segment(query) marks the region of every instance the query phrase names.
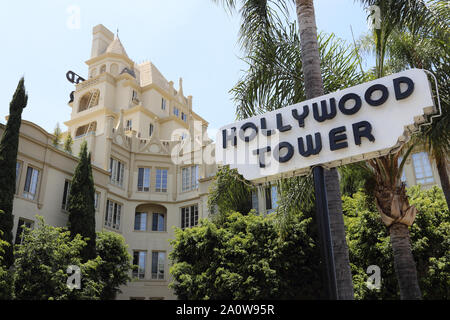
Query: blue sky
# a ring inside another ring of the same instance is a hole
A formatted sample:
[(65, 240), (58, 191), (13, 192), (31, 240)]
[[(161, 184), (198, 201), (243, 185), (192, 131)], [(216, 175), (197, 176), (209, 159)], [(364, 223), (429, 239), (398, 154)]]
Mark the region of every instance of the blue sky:
[[(127, 1), (44, 0), (34, 1), (16, 0), (7, 3), (0, 12), (1, 60), (2, 64), (0, 82), (0, 122), (5, 123), (5, 117), (9, 112), (9, 103), (18, 81), (25, 74), (25, 83), (29, 96), (28, 107), (24, 110), (23, 119), (35, 122), (51, 133), (58, 121), (65, 131), (63, 122), (69, 120), (71, 110), (67, 103), (73, 85), (66, 80), (65, 75), (68, 69), (87, 77), (87, 67), (84, 62), (89, 59), (92, 39), (92, 27), (101, 23), (114, 32), (119, 28), (119, 36), (130, 58), (139, 63), (145, 60), (151, 60), (168, 80), (173, 80), (177, 89), (179, 76), (183, 78), (183, 90), (186, 95), (193, 95), (193, 109), (210, 123), (210, 134), (216, 129), (235, 120), (235, 107), (228, 92), (238, 80), (246, 66), (239, 58), (243, 56), (236, 41), (240, 23), (238, 14), (231, 16), (220, 6), (209, 0), (131, 0)], [(366, 14), (360, 5), (353, 0), (315, 0), (316, 18), (319, 32), (333, 33), (348, 41), (352, 41), (351, 25), (356, 38), (367, 31)], [(71, 14), (70, 8), (74, 6), (80, 10), (80, 28), (69, 27)]]

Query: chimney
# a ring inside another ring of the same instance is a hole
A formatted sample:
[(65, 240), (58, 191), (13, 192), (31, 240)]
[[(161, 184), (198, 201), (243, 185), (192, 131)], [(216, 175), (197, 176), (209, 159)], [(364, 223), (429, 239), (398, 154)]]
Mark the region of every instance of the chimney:
[(114, 39), (114, 34), (109, 30), (101, 24), (99, 24), (93, 28), (93, 36), (91, 54), (91, 58), (94, 58), (104, 53), (105, 53), (106, 50), (108, 46)]

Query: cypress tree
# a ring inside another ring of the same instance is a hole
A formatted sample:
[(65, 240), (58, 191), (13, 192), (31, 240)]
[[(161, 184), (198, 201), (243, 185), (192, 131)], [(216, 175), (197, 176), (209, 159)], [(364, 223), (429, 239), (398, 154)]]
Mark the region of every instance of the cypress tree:
[(69, 217), (68, 226), (72, 237), (79, 233), (83, 238), (88, 238), (87, 245), (82, 252), (82, 259), (85, 261), (96, 257), (95, 207), (95, 192), (91, 162), (91, 154), (87, 152), (87, 144), (85, 140), (81, 146), (79, 157), (79, 161), (72, 180), (68, 202), (68, 207)]
[(13, 97), (10, 103), (10, 112), (8, 120), (0, 142), (0, 238), (11, 245), (5, 248), (3, 263), (6, 267), (10, 267), (14, 263), (12, 240), (12, 231), (14, 223), (14, 218), (12, 213), (13, 207), (14, 194), (16, 189), (16, 170), (17, 154), (19, 139), (19, 131), (21, 123), (22, 110), (26, 107), (28, 99), (24, 84), (24, 78), (22, 77), (19, 82)]

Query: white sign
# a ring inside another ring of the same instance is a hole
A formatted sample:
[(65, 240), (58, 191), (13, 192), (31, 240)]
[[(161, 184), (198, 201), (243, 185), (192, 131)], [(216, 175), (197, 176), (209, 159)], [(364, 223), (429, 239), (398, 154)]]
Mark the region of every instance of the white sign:
[(307, 173), (311, 167), (319, 164), (329, 168), (384, 155), (405, 142), (410, 132), (415, 130), (417, 123), (424, 120), (423, 115), (434, 113), (434, 107), (430, 85), (425, 72), (419, 69), (412, 69), (369, 82), (256, 116), (222, 127), (218, 132), (216, 140), (216, 162), (234, 168), (248, 180), (260, 182)]

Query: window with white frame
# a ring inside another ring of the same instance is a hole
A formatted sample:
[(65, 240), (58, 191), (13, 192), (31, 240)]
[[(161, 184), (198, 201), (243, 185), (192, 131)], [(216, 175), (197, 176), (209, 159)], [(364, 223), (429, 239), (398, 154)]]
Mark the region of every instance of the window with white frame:
[(107, 205), (105, 219), (105, 226), (118, 230), (120, 229), (121, 213), (122, 209), (122, 205), (116, 202), (109, 200), (107, 200)]
[(429, 158), (428, 153), (424, 152), (419, 152), (421, 153), (416, 153), (412, 155), (414, 170), (417, 184), (425, 184), (434, 183), (434, 179), (431, 164)]
[(15, 244), (22, 244), (24, 236), (24, 227), (27, 228), (32, 229), (34, 225), (34, 222), (26, 219), (20, 218), (19, 219), (17, 229), (16, 231)]
[(136, 212), (135, 215), (134, 231), (146, 231), (147, 229), (147, 218), (148, 214), (145, 212)]
[(149, 127), (149, 137), (151, 137), (153, 133), (154, 129), (154, 125), (152, 124), (150, 124)]
[(275, 211), (278, 206), (277, 201), (278, 201), (277, 186), (272, 186), (265, 189), (266, 203), (266, 210), (267, 214), (269, 214)]
[(179, 116), (179, 112), (180, 112), (178, 108), (176, 107), (173, 108), (173, 113), (177, 118)]
[(20, 180), (21, 167), (21, 163), (20, 162), (16, 162), (16, 172), (15, 187), (16, 187), (15, 190), (17, 194), (17, 192)]
[(113, 158), (110, 158), (110, 167), (111, 177), (110, 179), (111, 183), (121, 186), (123, 185), (124, 168), (124, 164), (120, 161)]
[(152, 231), (162, 231), (160, 232), (166, 231), (165, 214), (159, 213), (153, 213), (152, 216)]
[(193, 166), (182, 168), (182, 191), (188, 191), (193, 190), (198, 188), (198, 178), (199, 180), (198, 173), (198, 169), (199, 169), (198, 165), (194, 165), (196, 166)]
[(163, 98), (162, 97), (161, 108), (162, 110), (166, 110), (166, 100)]
[(182, 111), (181, 118), (184, 122), (187, 122), (187, 115), (183, 112)]
[(193, 227), (198, 225), (199, 216), (198, 211), (198, 205), (194, 205), (190, 206), (181, 208), (181, 228), (183, 229)]
[(95, 192), (94, 199), (94, 206), (97, 211), (99, 208), (100, 200), (100, 196), (101, 196), (100, 192)]
[(23, 196), (28, 199), (33, 200), (35, 199), (37, 192), (38, 183), (39, 177), (39, 170), (29, 166), (27, 169), (25, 184), (24, 189)]
[(134, 252), (133, 250), (133, 265), (135, 265), (139, 267), (133, 271), (133, 277), (140, 279), (144, 279), (145, 278), (145, 274), (146, 260), (147, 253), (148, 252), (144, 251), (135, 250)]
[(126, 126), (125, 130), (127, 131), (131, 131), (132, 129), (132, 119), (128, 119), (127, 121), (126, 119)]
[(66, 211), (68, 210), (69, 198), (71, 185), (71, 181), (69, 180), (65, 180), (64, 185), (63, 194), (62, 205), (62, 209)]
[(163, 280), (165, 276), (165, 261), (166, 253), (161, 251), (153, 251), (152, 254), (152, 279), (155, 280)]
[(167, 186), (168, 170), (166, 169), (156, 169), (156, 182), (155, 191), (158, 192), (167, 192)]
[(258, 213), (259, 211), (259, 207), (258, 196), (258, 192), (257, 190), (253, 190), (251, 195), (252, 199), (252, 209), (255, 209)]
[(138, 168), (138, 191), (142, 192), (145, 191), (145, 192), (150, 190), (150, 183), (151, 169), (149, 168)]
[(138, 97), (138, 93), (134, 90), (133, 89), (132, 96), (132, 102), (136, 103), (137, 104), (140, 102)]

